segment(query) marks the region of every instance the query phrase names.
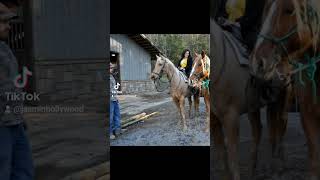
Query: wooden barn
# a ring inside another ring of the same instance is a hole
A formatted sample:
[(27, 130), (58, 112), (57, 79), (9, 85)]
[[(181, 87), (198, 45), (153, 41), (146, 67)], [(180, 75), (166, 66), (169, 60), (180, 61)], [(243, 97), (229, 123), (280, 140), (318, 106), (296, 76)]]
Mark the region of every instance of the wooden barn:
[(161, 53), (159, 49), (153, 45), (151, 41), (143, 34), (110, 34), (110, 61), (118, 64), (118, 70), (115, 79), (121, 83), (121, 90), (123, 94), (141, 93), (155, 90), (153, 82), (149, 79), (156, 59), (155, 55)]

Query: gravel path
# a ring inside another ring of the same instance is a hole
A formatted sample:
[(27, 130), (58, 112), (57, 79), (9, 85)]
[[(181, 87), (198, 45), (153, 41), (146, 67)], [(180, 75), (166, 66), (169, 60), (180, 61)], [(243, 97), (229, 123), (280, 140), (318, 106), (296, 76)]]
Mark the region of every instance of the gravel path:
[[(268, 138), (267, 126), (265, 118), (265, 112), (263, 109), (262, 114), (263, 126), (263, 137), (259, 148), (258, 163), (255, 177), (252, 179), (257, 180), (305, 180), (307, 176), (308, 164), (308, 154), (305, 137), (303, 131), (300, 121), (299, 113), (289, 113), (288, 128), (285, 137), (286, 160), (281, 166), (281, 163), (274, 163), (277, 161), (271, 161), (271, 147), (269, 143)], [(250, 149), (252, 142), (251, 134), (251, 130), (246, 114), (240, 118), (240, 158), (241, 180), (251, 180), (248, 173), (250, 156)], [(221, 179), (217, 176), (218, 174), (214, 168), (214, 161), (213, 163), (213, 169), (214, 179)], [(211, 151), (214, 151), (214, 146), (213, 146)], [(211, 158), (211, 163), (213, 160)]]
[[(176, 107), (170, 99), (169, 95), (167, 94), (163, 96), (146, 95), (141, 98), (134, 97), (134, 101), (131, 101), (131, 106), (127, 106), (130, 102), (123, 104), (126, 108), (122, 109), (121, 111), (131, 115), (131, 116), (142, 112), (149, 114), (156, 111), (160, 113), (147, 119), (143, 122), (129, 127), (127, 131), (116, 139), (111, 141), (111, 146), (210, 146), (210, 140), (209, 133), (204, 133), (206, 112), (205, 111), (205, 105), (202, 97), (200, 103), (200, 116), (197, 118), (190, 118), (186, 112), (186, 118), (188, 129), (184, 132), (178, 123), (180, 120), (180, 116)], [(141, 104), (146, 109), (140, 107), (140, 109), (134, 107), (134, 103), (137, 106)], [(131, 109), (135, 113), (129, 113), (127, 109)], [(189, 107), (186, 99), (186, 111)]]

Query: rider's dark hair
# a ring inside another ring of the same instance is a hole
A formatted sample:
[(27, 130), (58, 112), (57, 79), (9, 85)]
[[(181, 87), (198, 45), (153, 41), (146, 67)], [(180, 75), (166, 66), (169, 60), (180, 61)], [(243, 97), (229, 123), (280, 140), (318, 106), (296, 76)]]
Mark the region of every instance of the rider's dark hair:
[(187, 52), (189, 52), (188, 61), (191, 60), (192, 60), (191, 51), (188, 49), (186, 49), (182, 52), (180, 60), (184, 59), (186, 51)]
[(189, 76), (192, 68), (193, 60), (191, 55), (191, 51), (189, 49), (185, 49), (181, 55), (181, 57), (177, 65), (177, 67), (180, 67), (180, 64), (182, 60), (183, 59), (186, 52), (187, 52), (188, 50), (189, 54), (187, 62), (187, 65), (185, 69), (185, 74), (186, 72), (187, 78)]

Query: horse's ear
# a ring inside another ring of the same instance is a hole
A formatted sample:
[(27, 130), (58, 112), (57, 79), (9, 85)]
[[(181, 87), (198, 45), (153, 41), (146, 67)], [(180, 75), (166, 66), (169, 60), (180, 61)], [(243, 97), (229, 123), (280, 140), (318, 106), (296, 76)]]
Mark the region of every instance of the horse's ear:
[(202, 59), (204, 58), (206, 54), (204, 50), (203, 49), (201, 53)]
[(161, 54), (160, 53), (160, 58), (161, 56), (164, 60), (166, 58)]
[(156, 53), (156, 58), (159, 59), (159, 57)]

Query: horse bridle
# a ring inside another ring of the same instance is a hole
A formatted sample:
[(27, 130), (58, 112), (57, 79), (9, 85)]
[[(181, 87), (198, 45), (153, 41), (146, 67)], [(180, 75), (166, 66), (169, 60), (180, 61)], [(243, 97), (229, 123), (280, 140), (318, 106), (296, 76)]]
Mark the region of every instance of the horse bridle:
[[(196, 78), (197, 80), (201, 79), (202, 76), (200, 75), (203, 75), (203, 71), (198, 73), (193, 72), (193, 74)], [(202, 58), (200, 60), (199, 58), (197, 62), (200, 61), (201, 61), (202, 65), (204, 66), (204, 62)], [(203, 67), (203, 68), (204, 68), (205, 67)]]
[(164, 66), (166, 65), (167, 61), (165, 60), (164, 64), (163, 64), (159, 73), (157, 73), (153, 71), (152, 74), (154, 74), (158, 76), (157, 80), (158, 79), (160, 79), (163, 73)]
[(258, 36), (264, 39), (269, 41), (273, 44), (274, 44), (282, 50), (289, 59), (290, 57), (290, 55), (287, 48), (286, 49), (285, 43), (287, 43), (288, 39), (295, 34), (298, 33), (297, 26), (297, 24), (290, 29), (288, 33), (287, 33), (283, 36), (279, 38), (275, 37), (271, 35), (269, 35), (259, 34)]
[[(161, 81), (161, 78), (164, 70), (163, 70), (166, 64), (167, 64), (167, 60), (163, 60), (165, 61), (161, 68), (160, 72), (158, 73), (157, 73), (153, 71), (152, 74), (154, 74), (158, 76), (158, 78), (154, 79), (154, 82), (156, 82), (156, 80)], [(168, 77), (170, 83), (172, 81), (174, 74), (173, 72), (170, 78)], [(179, 81), (178, 86), (180, 86), (181, 80), (181, 78), (179, 78)]]
[[(163, 72), (163, 70), (166, 64), (167, 64), (167, 60), (163, 60), (165, 61), (161, 68), (160, 72), (158, 73), (157, 73), (153, 71), (152, 74), (154, 74), (158, 76), (158, 78), (157, 78), (153, 81), (158, 80), (160, 80), (162, 76)], [(169, 81), (170, 83), (172, 79), (174, 74), (172, 74), (170, 78), (168, 77)]]
[[(295, 34), (298, 33), (298, 25), (295, 25), (283, 36), (279, 38), (269, 35), (259, 34), (258, 37), (262, 38), (269, 41), (273, 44), (274, 44), (282, 50), (287, 57), (290, 63), (292, 63), (293, 62), (291, 58), (292, 57), (289, 53), (285, 43), (287, 43), (288, 39)], [(306, 17), (309, 21), (310, 18), (313, 14), (314, 10), (312, 6), (308, 5), (308, 15), (307, 17), (302, 16), (304, 21), (306, 21)], [(301, 51), (306, 49), (309, 46), (310, 42), (306, 43), (306, 46), (304, 46), (300, 49), (290, 54), (296, 54)], [(282, 74), (277, 70), (276, 72), (279, 78), (283, 80), (285, 76), (286, 75)], [(281, 58), (279, 58), (275, 60), (277, 65), (280, 62)], [(317, 15), (316, 18), (318, 18)]]

